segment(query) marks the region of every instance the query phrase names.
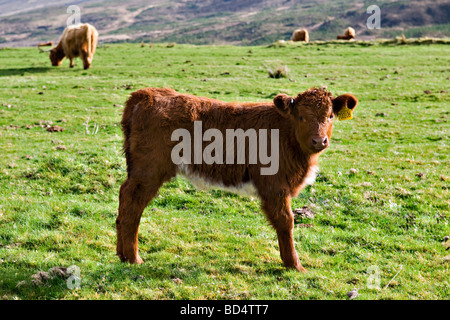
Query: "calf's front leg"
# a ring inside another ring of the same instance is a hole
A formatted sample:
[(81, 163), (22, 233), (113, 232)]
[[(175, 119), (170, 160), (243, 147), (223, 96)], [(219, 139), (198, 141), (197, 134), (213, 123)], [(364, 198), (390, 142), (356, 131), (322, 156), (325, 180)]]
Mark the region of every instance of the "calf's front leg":
[(290, 197), (286, 196), (276, 197), (269, 199), (263, 199), (263, 209), (268, 219), (277, 232), (281, 258), (286, 268), (296, 269), (303, 272), (307, 271), (301, 264), (297, 253), (295, 249), (293, 237), (294, 217), (291, 208)]

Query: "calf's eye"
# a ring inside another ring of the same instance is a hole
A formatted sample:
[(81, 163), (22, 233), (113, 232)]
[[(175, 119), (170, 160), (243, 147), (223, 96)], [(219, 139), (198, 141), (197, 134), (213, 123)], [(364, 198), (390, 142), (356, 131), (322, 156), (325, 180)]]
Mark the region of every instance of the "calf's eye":
[(301, 115), (299, 118), (300, 121), (303, 121), (303, 117)]
[(332, 119), (333, 119), (333, 114), (331, 114), (329, 118)]

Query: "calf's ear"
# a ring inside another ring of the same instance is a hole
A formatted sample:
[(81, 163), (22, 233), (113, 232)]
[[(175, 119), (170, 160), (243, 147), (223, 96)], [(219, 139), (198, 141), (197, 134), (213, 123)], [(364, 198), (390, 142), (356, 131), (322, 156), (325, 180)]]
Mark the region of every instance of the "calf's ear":
[(358, 103), (358, 99), (354, 96), (351, 94), (344, 94), (337, 97), (332, 100), (334, 114), (338, 115), (340, 111), (344, 108), (348, 108), (352, 111), (354, 110)]
[(293, 106), (294, 102), (293, 98), (285, 94), (278, 94), (273, 100), (276, 107), (279, 112), (285, 117), (289, 115)]

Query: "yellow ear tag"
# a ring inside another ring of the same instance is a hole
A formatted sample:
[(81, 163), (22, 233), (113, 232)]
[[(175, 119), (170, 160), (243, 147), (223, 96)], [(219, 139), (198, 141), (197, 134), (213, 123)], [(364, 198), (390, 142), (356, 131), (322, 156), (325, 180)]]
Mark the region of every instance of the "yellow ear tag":
[(338, 114), (338, 119), (341, 120), (347, 120), (352, 119), (352, 110), (345, 106), (345, 107), (340, 110)]

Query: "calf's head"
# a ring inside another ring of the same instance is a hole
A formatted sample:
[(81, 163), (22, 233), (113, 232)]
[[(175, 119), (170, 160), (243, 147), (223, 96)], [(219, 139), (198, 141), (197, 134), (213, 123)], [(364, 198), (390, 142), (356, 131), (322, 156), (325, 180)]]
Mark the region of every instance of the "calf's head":
[(291, 97), (285, 94), (279, 94), (274, 99), (274, 103), (277, 109), (286, 119), (294, 129), (296, 139), (304, 152), (317, 153), (328, 147), (331, 137), (334, 119), (343, 111), (347, 108), (353, 111), (358, 102), (357, 98), (350, 94), (345, 94), (334, 98), (330, 93), (323, 89), (315, 89), (313, 88), (297, 95), (297, 97)]

